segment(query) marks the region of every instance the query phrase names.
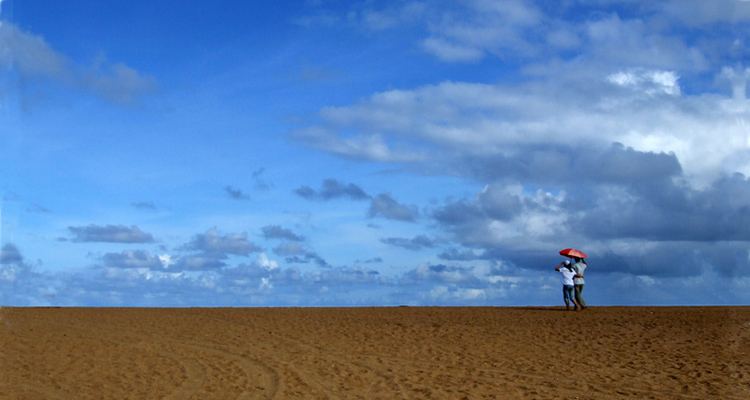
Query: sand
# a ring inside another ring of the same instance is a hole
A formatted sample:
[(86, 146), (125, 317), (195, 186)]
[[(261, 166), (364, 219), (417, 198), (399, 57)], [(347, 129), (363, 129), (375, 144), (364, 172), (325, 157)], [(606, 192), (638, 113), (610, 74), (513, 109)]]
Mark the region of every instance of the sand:
[(534, 399), (750, 399), (750, 307), (593, 307), (581, 312), (567, 312), (560, 308), (424, 307), (354, 308), (12, 308), (0, 308), (0, 399)]

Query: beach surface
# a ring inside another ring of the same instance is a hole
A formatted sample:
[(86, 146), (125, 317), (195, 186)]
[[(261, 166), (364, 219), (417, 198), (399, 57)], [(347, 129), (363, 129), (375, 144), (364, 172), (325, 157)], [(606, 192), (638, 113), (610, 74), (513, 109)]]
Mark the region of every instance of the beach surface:
[(507, 399), (750, 399), (750, 307), (593, 307), (577, 313), (563, 308), (447, 307), (333, 308), (12, 308), (0, 308), (0, 399)]

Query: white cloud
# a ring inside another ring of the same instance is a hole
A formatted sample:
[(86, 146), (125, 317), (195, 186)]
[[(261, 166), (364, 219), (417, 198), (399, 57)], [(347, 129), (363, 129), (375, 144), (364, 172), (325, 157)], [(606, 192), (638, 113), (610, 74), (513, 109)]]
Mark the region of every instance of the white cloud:
[[(744, 150), (750, 142), (747, 129), (750, 107), (744, 98), (731, 99), (713, 94), (683, 95), (679, 75), (675, 71), (652, 69), (633, 69), (582, 79), (575, 74), (566, 76), (567, 70), (561, 69), (556, 80), (518, 86), (452, 82), (424, 86), (411, 90), (393, 90), (376, 94), (365, 101), (346, 107), (329, 107), (321, 110), (321, 125), (310, 129), (316, 133), (316, 140), (306, 143), (323, 150), (349, 157), (386, 162), (404, 161), (423, 164), (447, 163), (451, 157), (467, 158), (493, 154), (510, 156), (522, 153), (528, 146), (551, 145), (594, 148), (606, 148), (616, 141), (640, 151), (675, 153), (689, 179), (698, 186), (704, 186), (721, 174), (737, 172), (750, 174), (750, 158)], [(365, 135), (369, 132), (379, 132), (370, 145), (352, 146), (351, 135)], [(403, 156), (403, 148), (430, 149), (429, 158)]]
[(380, 31), (397, 27), (403, 25), (408, 25), (420, 22), (424, 18), (428, 8), (427, 4), (419, 2), (390, 3), (386, 2), (383, 9), (376, 9), (369, 6), (361, 10), (354, 10), (349, 12), (347, 18), (350, 23), (358, 27), (363, 27), (370, 31)]
[(656, 280), (648, 276), (638, 276), (637, 278), (640, 284), (648, 286), (652, 286), (656, 284), (657, 282)]
[(40, 37), (22, 31), (14, 25), (9, 23), (3, 23), (0, 27), (0, 61), (3, 66), (9, 66), (23, 76), (39, 77), (56, 80), (66, 84), (71, 84), (73, 78), (68, 59), (55, 51)]
[(736, 68), (724, 67), (720, 73), (719, 78), (727, 81), (731, 85), (733, 97), (739, 109), (740, 108), (749, 106), (745, 101), (747, 98), (747, 88), (748, 80), (750, 80), (750, 68), (746, 68), (743, 70), (740, 68)]
[(430, 298), (450, 303), (456, 301), (470, 301), (486, 298), (486, 292), (484, 289), (464, 288), (460, 288), (444, 286), (436, 286), (429, 291)]
[(383, 138), (382, 135), (375, 134), (363, 135), (358, 135), (354, 137), (340, 137), (325, 129), (313, 127), (298, 130), (293, 132), (292, 135), (297, 141), (308, 146), (331, 152), (340, 156), (356, 158), (364, 158), (375, 161), (384, 162), (408, 162), (420, 160), (426, 157), (418, 151), (393, 149)]
[(261, 277), (261, 282), (259, 286), (259, 289), (264, 290), (270, 290), (274, 288), (274, 285), (270, 282), (270, 278), (264, 277), (262, 279)]
[(665, 69), (706, 70), (708, 63), (704, 55), (698, 48), (688, 45), (681, 37), (658, 31), (648, 21), (641, 19), (623, 19), (615, 14), (603, 19), (593, 20), (582, 25), (587, 46), (584, 57), (592, 62), (602, 65), (613, 65)]
[(473, 274), (472, 268), (467, 268), (455, 266), (449, 266), (441, 264), (434, 265), (426, 263), (422, 263), (407, 274), (407, 278), (416, 281), (414, 282), (431, 281), (455, 284), (475, 281), (478, 279)]
[(117, 63), (110, 65), (105, 64), (104, 60), (100, 60), (95, 63), (93, 67), (81, 74), (76, 78), (77, 84), (81, 89), (97, 94), (104, 99), (122, 105), (127, 105), (135, 102), (137, 97), (155, 93), (157, 89), (157, 80), (153, 77), (143, 75), (134, 69), (122, 63)]
[(646, 70), (631, 70), (629, 71), (622, 71), (608, 76), (606, 79), (610, 82), (617, 85), (641, 91), (646, 94), (652, 96), (654, 95), (665, 94), (678, 97), (681, 93), (677, 74), (672, 71)]
[[(507, 248), (524, 249), (539, 247), (563, 237), (571, 239), (577, 236), (575, 231), (570, 229), (569, 222), (570, 215), (561, 206), (566, 200), (565, 192), (555, 194), (541, 190), (534, 193), (522, 193), (508, 188), (502, 183), (487, 185), (478, 193), (473, 201), (459, 208), (448, 206), (434, 214), (447, 227), (466, 245), (488, 247), (502, 246)], [(495, 199), (500, 197), (504, 198), (499, 201)]]
[(247, 232), (239, 233), (230, 233), (222, 236), (217, 229), (213, 228), (202, 234), (195, 235), (192, 241), (186, 245), (187, 249), (197, 250), (211, 252), (226, 253), (238, 255), (247, 256), (252, 252), (256, 252), (262, 249), (255, 244), (247, 239)]
[(157, 269), (162, 266), (162, 262), (160, 261), (160, 257), (151, 256), (148, 252), (141, 250), (124, 250), (120, 253), (107, 253), (102, 258), (106, 266), (111, 267), (130, 269), (132, 268), (141, 269)]
[(531, 2), (516, 0), (498, 2), (482, 0), (475, 0), (461, 4), (465, 7), (457, 7), (443, 12), (425, 21), (431, 35), (422, 41), (424, 49), (445, 61), (476, 62), (488, 54), (518, 56), (534, 54), (540, 46), (529, 38), (531, 29), (539, 29), (540, 25), (546, 30), (546, 18)]
[(153, 236), (141, 230), (136, 226), (127, 227), (123, 225), (111, 225), (101, 226), (93, 225), (77, 227), (69, 227), (68, 229), (74, 236), (73, 241), (78, 242), (98, 242), (121, 243), (149, 243), (154, 241)]
[(714, 23), (735, 23), (745, 21), (750, 21), (750, 5), (747, 0), (715, 0), (707, 2), (700, 0), (669, 0), (663, 7), (663, 12), (679, 19), (690, 26), (702, 26)]
[(440, 38), (427, 38), (422, 43), (423, 48), (427, 51), (434, 54), (439, 58), (446, 61), (455, 62), (473, 62), (481, 60), (485, 54), (482, 50), (475, 47), (468, 46), (451, 43), (444, 39)]
[(160, 260), (163, 267), (163, 268), (167, 269), (172, 265), (176, 263), (175, 259), (174, 261), (171, 255), (167, 254), (163, 254), (158, 256), (159, 260)]
[(394, 200), (390, 194), (391, 193), (381, 193), (372, 199), (370, 208), (368, 211), (368, 216), (372, 217), (381, 216), (388, 219), (398, 220), (408, 222), (414, 222), (417, 218), (419, 213), (417, 206), (410, 206), (401, 204)]
[(277, 262), (269, 259), (265, 253), (259, 253), (255, 261), (255, 265), (270, 271), (277, 270), (280, 268)]
[(76, 63), (69, 58), (53, 49), (42, 37), (23, 31), (12, 23), (2, 23), (0, 27), (0, 68), (7, 68), (28, 79), (42, 79), (51, 81), (63, 86), (93, 94), (105, 100), (122, 105), (134, 104), (139, 97), (155, 93), (158, 85), (154, 77), (145, 75), (122, 63), (109, 64), (102, 57), (98, 57), (93, 65), (88, 67)]

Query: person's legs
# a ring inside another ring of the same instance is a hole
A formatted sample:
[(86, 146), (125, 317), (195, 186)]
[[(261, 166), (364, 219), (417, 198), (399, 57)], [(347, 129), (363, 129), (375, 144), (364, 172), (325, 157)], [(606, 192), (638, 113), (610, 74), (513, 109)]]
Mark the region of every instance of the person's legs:
[(570, 301), (572, 301), (576, 309), (578, 307), (576, 301), (575, 303), (574, 294), (574, 287), (572, 286), (567, 285), (563, 285), (563, 297), (566, 305), (566, 309), (569, 310), (570, 308)]
[(578, 284), (580, 285), (575, 285), (575, 299), (579, 307), (580, 306), (583, 310), (587, 307), (586, 303), (582, 296), (583, 287), (584, 285), (582, 284)]

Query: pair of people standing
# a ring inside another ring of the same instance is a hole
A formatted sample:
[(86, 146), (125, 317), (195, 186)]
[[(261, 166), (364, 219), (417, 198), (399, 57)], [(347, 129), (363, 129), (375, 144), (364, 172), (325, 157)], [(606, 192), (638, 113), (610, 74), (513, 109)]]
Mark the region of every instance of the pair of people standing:
[(585, 260), (575, 257), (575, 265), (569, 260), (565, 260), (558, 265), (554, 270), (561, 272), (562, 276), (563, 290), (563, 298), (565, 302), (567, 310), (570, 310), (570, 302), (574, 303), (574, 310), (585, 309), (587, 306), (582, 294), (584, 283), (584, 272), (587, 267)]

